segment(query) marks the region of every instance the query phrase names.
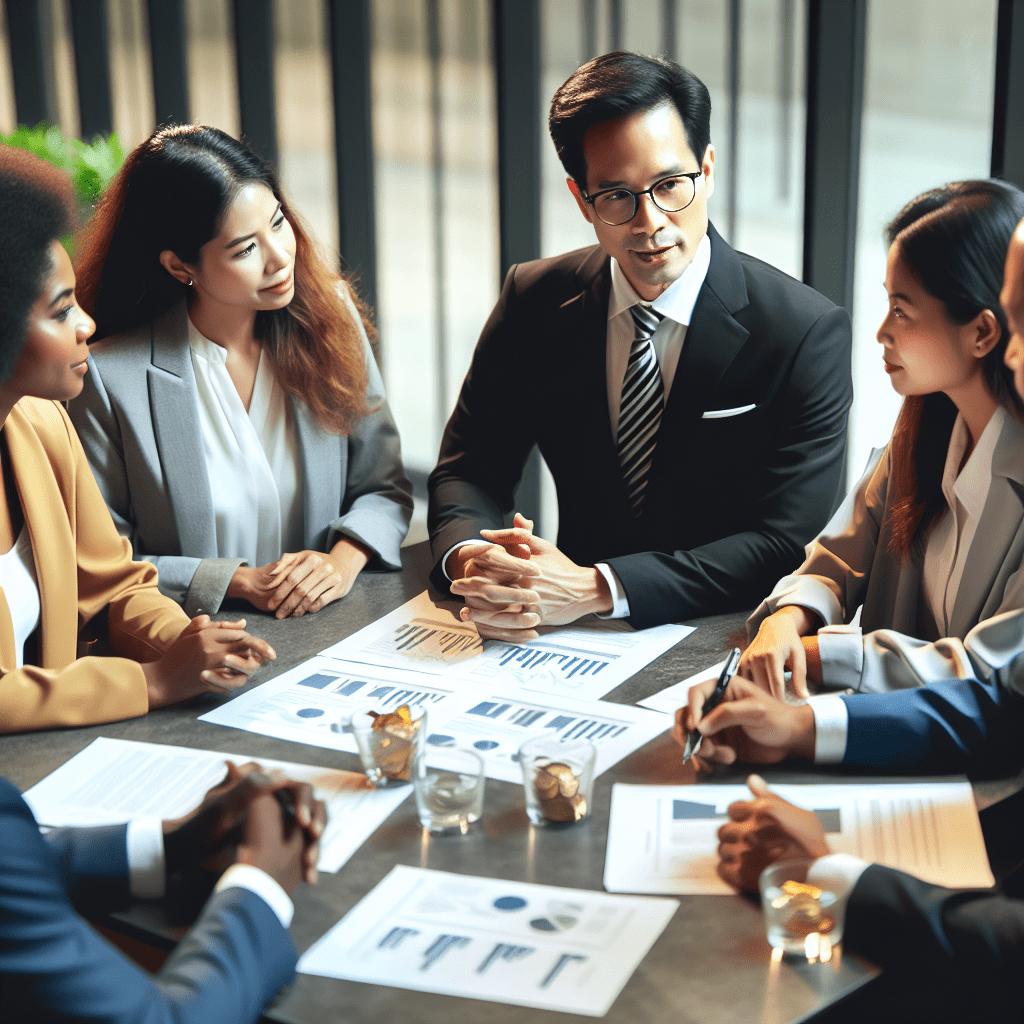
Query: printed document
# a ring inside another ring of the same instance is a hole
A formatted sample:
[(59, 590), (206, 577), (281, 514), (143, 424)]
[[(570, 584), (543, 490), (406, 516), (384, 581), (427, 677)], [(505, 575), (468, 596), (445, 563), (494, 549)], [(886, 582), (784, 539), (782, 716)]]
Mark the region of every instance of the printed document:
[(353, 712), (368, 705), (380, 713), (392, 711), (403, 705), (427, 707), (429, 726), (440, 726), (472, 705), (476, 698), (471, 694), (456, 694), (442, 680), (397, 667), (379, 668), (317, 656), (264, 683), (236, 696), (201, 717), (202, 721), (283, 739), (354, 753), (357, 749), (353, 738), (346, 726)]
[(299, 959), (298, 970), (303, 973), (593, 1016), (603, 1016), (670, 920), (678, 904), (675, 900), (613, 896), (603, 893), (461, 875), (399, 865)]
[(126, 822), (134, 817), (153, 816), (163, 819), (179, 817), (189, 811), (224, 777), (226, 760), (241, 765), (255, 759), (266, 770), (278, 768), (294, 779), (312, 783), (316, 797), (325, 801), (330, 822), (320, 842), (319, 871), (336, 872), (412, 791), (412, 786), (374, 790), (362, 774), (249, 756), (100, 737), (24, 794), (39, 824), (49, 826), (91, 826)]
[(539, 639), (518, 644), (481, 639), (474, 625), (459, 619), (459, 602), (434, 602), (425, 591), (396, 610), (320, 653), (325, 656), (382, 668), (401, 668), (436, 678), (452, 689), (469, 685), (512, 686), (591, 699), (600, 698), (694, 631), (692, 626), (669, 625), (636, 631), (622, 620), (602, 620), (591, 616), (565, 627), (541, 627)]
[[(929, 882), (950, 887), (985, 887), (994, 885), (970, 784), (965, 781), (908, 783), (772, 785), (773, 792), (799, 806), (814, 811), (823, 823), (829, 848), (907, 872)], [(752, 799), (746, 785), (643, 786), (616, 784), (613, 788), (604, 880), (605, 888), (613, 892), (691, 894), (733, 893), (717, 874), (717, 829), (728, 820), (726, 809), (734, 801)]]

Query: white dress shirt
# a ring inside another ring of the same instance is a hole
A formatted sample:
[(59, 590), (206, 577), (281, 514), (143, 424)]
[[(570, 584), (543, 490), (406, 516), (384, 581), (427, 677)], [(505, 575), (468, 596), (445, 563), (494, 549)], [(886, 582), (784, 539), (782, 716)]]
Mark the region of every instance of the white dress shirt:
[(15, 642), (16, 658), (16, 669), (24, 665), (24, 644), (40, 622), (41, 607), (37, 577), (30, 537), (27, 525), (23, 525), (15, 544), (9, 551), (0, 556), (0, 582), (11, 616)]
[[(928, 534), (922, 569), (923, 596), (941, 634), (948, 635), (950, 620), (966, 562), (992, 481), (992, 458), (1005, 421), (1006, 411), (1000, 405), (992, 415), (967, 462), (963, 462), (970, 438), (965, 421), (958, 415), (951, 434), (941, 485), (947, 504)], [(858, 684), (863, 665), (863, 640), (858, 627), (826, 626), (818, 634), (822, 674), (832, 684)], [(848, 718), (845, 702), (837, 695), (823, 695), (810, 702), (815, 716), (815, 762), (832, 763), (842, 761), (845, 753)]]
[[(711, 244), (706, 233), (700, 242), (690, 265), (650, 306), (663, 317), (651, 340), (659, 363), (666, 402), (673, 383), (681, 352), (699, 293), (705, 281), (710, 262)], [(634, 321), (629, 311), (631, 307), (643, 301), (630, 284), (614, 257), (611, 261), (611, 289), (609, 298), (606, 343), (606, 373), (610, 421), (613, 442), (617, 437), (622, 385), (635, 333)], [(624, 589), (613, 570), (605, 563), (595, 563), (595, 567), (607, 582), (613, 601), (613, 609), (604, 618), (627, 618), (630, 610)]]
[(277, 383), (269, 361), (261, 354), (248, 413), (226, 369), (227, 349), (203, 337), (189, 319), (189, 340), (197, 387), (199, 418), (215, 519), (218, 557), (243, 558), (255, 567), (276, 561), (283, 552), (303, 550), (304, 542), (304, 510), (302, 468), (296, 428), (287, 398)]

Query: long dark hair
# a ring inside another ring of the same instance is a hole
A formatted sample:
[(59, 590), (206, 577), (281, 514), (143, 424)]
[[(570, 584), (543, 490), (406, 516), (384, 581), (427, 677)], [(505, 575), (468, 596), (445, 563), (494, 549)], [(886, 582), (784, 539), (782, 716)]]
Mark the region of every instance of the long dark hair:
[[(190, 292), (159, 263), (160, 252), (170, 250), (185, 263), (198, 263), (201, 248), (218, 234), (224, 215), (242, 186), (251, 182), (265, 185), (275, 195), (296, 236), (295, 296), (286, 308), (257, 312), (254, 332), (272, 361), (281, 388), (304, 403), (321, 426), (336, 433), (348, 433), (355, 417), (366, 413), (367, 370), (360, 333), (338, 291), (342, 276), (328, 268), (305, 226), (286, 201), (275, 174), (248, 147), (213, 127), (182, 125), (160, 129), (133, 151), (101, 201), (77, 245), (78, 299), (97, 323), (96, 340), (150, 323)], [(373, 330), (351, 284), (346, 281), (368, 334)]]
[[(998, 401), (1013, 415), (1024, 416), (1024, 406), (1013, 385), (1013, 375), (1003, 362), (1009, 335), (1006, 317), (999, 303), (1006, 252), (1016, 226), (1024, 216), (1024, 193), (1012, 185), (995, 179), (957, 182), (924, 193), (908, 203), (885, 229), (889, 245), (898, 245), (899, 252), (927, 292), (944, 303), (947, 316), (956, 324), (964, 325), (988, 308), (1001, 326), (1001, 338), (982, 360), (986, 385)], [(890, 488), (891, 550), (902, 555), (911, 554), (945, 504), (941, 483), (949, 440), (958, 409), (949, 397), (939, 392), (905, 398), (892, 436)]]

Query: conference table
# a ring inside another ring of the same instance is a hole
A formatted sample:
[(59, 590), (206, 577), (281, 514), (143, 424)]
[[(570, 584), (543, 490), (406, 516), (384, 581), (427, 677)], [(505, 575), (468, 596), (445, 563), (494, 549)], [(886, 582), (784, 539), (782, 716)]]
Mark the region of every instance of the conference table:
[[(694, 770), (681, 764), (681, 751), (666, 732), (596, 779), (590, 819), (571, 827), (535, 828), (526, 817), (522, 787), (487, 779), (483, 819), (465, 835), (433, 835), (420, 827), (413, 798), (407, 799), (336, 874), (321, 874), (319, 884), (297, 889), (292, 933), (300, 954), (318, 939), (397, 865), (601, 891), (612, 783), (694, 783)], [(771, 1024), (812, 1019), (879, 974), (876, 967), (844, 951), (827, 964), (772, 960), (758, 904), (737, 896), (679, 896), (679, 908), (604, 1018), (610, 1024), (741, 1024)], [(271, 758), (335, 768), (360, 769), (356, 756), (196, 721), (197, 717), (228, 697), (206, 696), (179, 707), (118, 723), (0, 738), (2, 773), (24, 791), (101, 736), (219, 751), (249, 759)], [(267, 1011), (267, 1019), (292, 1024), (319, 1024), (405, 1021), (432, 1024), (456, 1019), (464, 1024), (580, 1021), (576, 1015), (300, 974)], [(259, 685), (399, 606), (425, 589), (430, 557), (426, 543), (404, 548), (402, 572), (385, 574), (363, 573), (348, 596), (315, 615), (281, 621), (246, 609), (249, 630), (274, 645), (278, 660), (262, 668), (247, 686)], [(733, 642), (745, 615), (731, 614), (693, 620), (696, 631), (609, 694), (606, 700), (631, 704), (716, 662)], [(105, 921), (105, 925), (169, 949), (181, 931), (169, 927), (160, 909), (141, 905)], [(768, 781), (827, 781), (824, 772), (765, 772)], [(706, 781), (741, 782), (744, 772), (729, 769)], [(217, 617), (234, 617), (238, 610), (227, 608)]]

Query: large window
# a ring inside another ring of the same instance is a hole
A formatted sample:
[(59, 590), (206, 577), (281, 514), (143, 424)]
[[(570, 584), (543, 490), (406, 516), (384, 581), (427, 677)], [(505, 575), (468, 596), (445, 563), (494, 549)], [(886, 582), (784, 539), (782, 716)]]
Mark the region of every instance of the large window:
[(851, 419), (850, 482), (855, 483), (873, 447), (885, 445), (902, 401), (892, 390), (884, 372), (875, 333), (888, 305), (884, 289), (886, 250), (883, 239), (884, 226), (906, 202), (924, 190), (955, 180), (988, 176), (991, 147), (997, 0), (874, 0), (868, 8), (854, 315), (854, 368), (855, 402)]

